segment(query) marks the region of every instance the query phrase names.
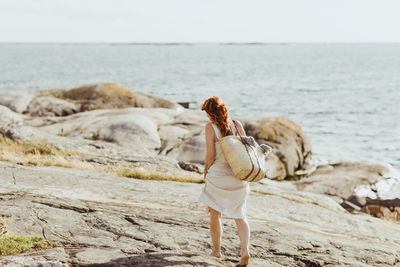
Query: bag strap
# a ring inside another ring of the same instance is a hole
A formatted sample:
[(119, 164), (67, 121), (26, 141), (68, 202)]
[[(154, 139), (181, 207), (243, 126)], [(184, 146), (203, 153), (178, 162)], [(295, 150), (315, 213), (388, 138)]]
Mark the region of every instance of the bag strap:
[(254, 169), (254, 164), (252, 160), (251, 161), (251, 156), (249, 150), (248, 151), (248, 146), (245, 142), (243, 137), (239, 131), (237, 127), (236, 120), (233, 120), (234, 125), (237, 133), (238, 133), (241, 140), (241, 141), (245, 147), (251, 163), (252, 164), (252, 168), (248, 175), (243, 179), (241, 180), (247, 180), (247, 179), (252, 173)]
[(233, 127), (231, 126), (235, 126), (233, 120), (230, 122), (230, 126), (231, 128), (232, 134), (236, 136), (238, 132), (237, 133), (237, 129), (234, 129), (237, 127)]
[(232, 120), (234, 127), (235, 125), (235, 129), (236, 135), (237, 133), (240, 137), (243, 143), (243, 139), (242, 136), (238, 130), (236, 122), (237, 124), (237, 121), (236, 120)]

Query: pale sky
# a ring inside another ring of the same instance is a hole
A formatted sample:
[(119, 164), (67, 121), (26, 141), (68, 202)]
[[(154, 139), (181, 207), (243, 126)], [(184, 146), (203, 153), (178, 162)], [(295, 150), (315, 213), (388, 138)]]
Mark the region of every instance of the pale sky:
[(400, 42), (400, 0), (233, 0), (64, 0), (0, 0), (0, 42)]

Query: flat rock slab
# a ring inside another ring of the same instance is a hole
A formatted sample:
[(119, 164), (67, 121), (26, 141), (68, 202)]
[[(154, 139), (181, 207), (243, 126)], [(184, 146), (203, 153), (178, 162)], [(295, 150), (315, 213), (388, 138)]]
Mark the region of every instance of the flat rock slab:
[(0, 262), (1, 266), (13, 266), (36, 267), (65, 267), (69, 266), (68, 261), (69, 263), (69, 255), (65, 252), (64, 248), (56, 248), (35, 252), (28, 253), (20, 255), (14, 256), (9, 256), (0, 258)]
[[(47, 260), (51, 264), (56, 263), (74, 266), (234, 266), (240, 256), (240, 246), (233, 220), (223, 218), (224, 230), (222, 245), (223, 259), (218, 259), (207, 256), (211, 253), (208, 219), (205, 209), (197, 200), (202, 188), (199, 184), (182, 183), (163, 181), (147, 181), (125, 178), (110, 174), (51, 167), (26, 167), (0, 161), (0, 210), (9, 227), (9, 233), (42, 236), (49, 240), (61, 242), (64, 247), (35, 252), (35, 258), (28, 254), (0, 258), (0, 265), (7, 266), (19, 259), (32, 259), (34, 264)], [(273, 182), (273, 194), (267, 192), (271, 185), (267, 184), (252, 185), (253, 189), (263, 193), (251, 192), (248, 202), (248, 217), (251, 228), (251, 266), (391, 266), (400, 265), (400, 225), (374, 218), (364, 214), (354, 215), (348, 213), (326, 195), (300, 191), (293, 186)]]

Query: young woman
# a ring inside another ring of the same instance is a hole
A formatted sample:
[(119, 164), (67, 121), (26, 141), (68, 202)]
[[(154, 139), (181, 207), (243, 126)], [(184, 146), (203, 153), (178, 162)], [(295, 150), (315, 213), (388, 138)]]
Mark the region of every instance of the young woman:
[(244, 136), (245, 132), (240, 122), (236, 121), (232, 123), (229, 119), (228, 109), (219, 97), (214, 96), (205, 100), (201, 107), (206, 113), (211, 122), (205, 126), (206, 144), (206, 154), (204, 171), (205, 185), (204, 189), (200, 196), (199, 201), (207, 206), (210, 216), (210, 231), (213, 249), (211, 255), (217, 257), (221, 257), (221, 241), (222, 233), (221, 214), (234, 219), (236, 223), (241, 246), (241, 258), (238, 265), (247, 265), (250, 258), (249, 249), (250, 229), (246, 217), (246, 201), (249, 190), (248, 183), (235, 178), (233, 173), (225, 158), (220, 145), (217, 141), (224, 136), (237, 134), (236, 129)]

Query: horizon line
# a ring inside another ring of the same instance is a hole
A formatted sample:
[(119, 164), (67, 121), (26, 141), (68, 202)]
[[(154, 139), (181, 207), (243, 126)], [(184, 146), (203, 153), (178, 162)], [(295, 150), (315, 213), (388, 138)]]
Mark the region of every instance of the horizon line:
[(114, 41), (110, 42), (104, 41), (87, 41), (83, 42), (69, 41), (24, 41), (20, 42), (8, 41), (0, 41), (0, 44), (73, 44), (98, 44), (121, 45), (179, 45), (198, 45), (207, 44), (230, 45), (279, 45), (302, 44), (400, 44), (400, 41), (368, 41), (370, 42), (362, 41), (292, 41), (294, 42), (288, 41), (289, 42), (281, 41), (275, 41), (265, 42), (253, 41), (247, 42), (243, 41), (237, 42), (203, 41), (195, 42), (163, 42), (159, 41), (155, 42), (122, 42)]

